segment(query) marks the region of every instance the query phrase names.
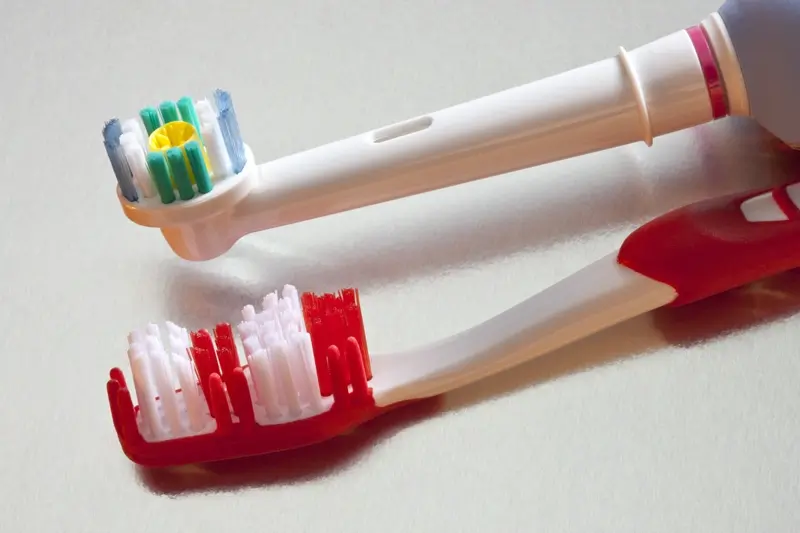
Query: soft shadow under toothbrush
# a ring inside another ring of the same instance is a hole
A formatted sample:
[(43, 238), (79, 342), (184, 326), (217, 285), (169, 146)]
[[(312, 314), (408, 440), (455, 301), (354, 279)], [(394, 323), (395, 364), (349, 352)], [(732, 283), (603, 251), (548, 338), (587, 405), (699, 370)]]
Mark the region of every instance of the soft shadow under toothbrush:
[[(381, 209), (391, 223), (392, 235), (386, 235), (387, 227), (358, 226), (351, 234), (350, 213), (333, 216), (337, 219), (308, 221), (305, 227), (280, 228), (244, 239), (223, 257), (211, 263), (191, 263), (178, 258), (157, 266), (162, 285), (168, 289), (166, 314), (192, 327), (237, 316), (241, 306), (256, 299), (276, 286), (286, 282), (316, 292), (344, 286), (357, 286), (364, 289), (466, 266), (479, 266), (481, 262), (513, 253), (527, 251), (603, 229), (633, 224), (697, 200), (743, 189), (771, 186), (800, 169), (800, 152), (775, 149), (775, 140), (749, 121), (733, 121), (726, 125), (708, 125), (662, 139), (665, 154), (680, 150), (681, 146), (692, 146), (685, 160), (674, 161), (674, 156), (651, 151), (640, 154), (637, 147), (588, 156), (604, 164), (580, 163), (582, 169), (592, 168), (594, 173), (573, 177), (575, 162), (563, 162), (564, 174), (544, 179), (538, 176), (512, 176), (495, 179), (496, 185), (472, 184), (466, 187), (484, 187), (482, 195), (460, 193), (458, 202), (443, 203), (436, 200), (444, 192), (431, 192), (424, 204), (410, 216), (398, 202), (367, 209)], [(292, 243), (294, 231), (325, 232), (326, 240), (306, 244), (279, 246), (271, 236), (278, 235), (282, 242)]]
[(140, 481), (153, 493), (176, 496), (205, 491), (239, 490), (243, 488), (302, 483), (352, 467), (369, 453), (380, 448), (381, 443), (408, 427), (448, 412), (464, 409), (481, 402), (511, 394), (521, 389), (641, 355), (665, 345), (687, 346), (708, 342), (796, 314), (800, 311), (800, 272), (789, 272), (685, 307), (659, 310), (635, 318), (507, 372), (441, 396), (413, 403), (373, 420), (351, 433), (316, 445), (281, 453), (194, 466), (163, 469), (136, 468)]
[(665, 345), (685, 347), (713, 342), (729, 335), (739, 334), (753, 328), (789, 317), (800, 313), (800, 271), (791, 271), (756, 283), (708, 298), (684, 307), (659, 309), (632, 319), (517, 367), (512, 371), (502, 373), (448, 394), (443, 407), (447, 410), (459, 410), (494, 398), (508, 395), (523, 389), (600, 366), (623, 361), (628, 358), (642, 356)]
[(140, 481), (151, 492), (175, 497), (200, 492), (234, 491), (271, 485), (288, 485), (312, 481), (320, 477), (351, 467), (382, 443), (407, 427), (421, 422), (438, 414), (441, 407), (441, 397), (434, 397), (409, 404), (375, 419), (359, 427), (351, 433), (315, 445), (279, 453), (191, 466), (157, 469), (134, 466)]

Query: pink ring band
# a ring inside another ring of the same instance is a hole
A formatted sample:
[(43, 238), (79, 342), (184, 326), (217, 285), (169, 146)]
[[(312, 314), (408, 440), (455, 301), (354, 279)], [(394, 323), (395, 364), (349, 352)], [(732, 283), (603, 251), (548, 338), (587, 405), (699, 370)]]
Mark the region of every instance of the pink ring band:
[(705, 32), (701, 26), (697, 25), (689, 28), (685, 30), (690, 38), (697, 55), (704, 76), (712, 110), (713, 119), (717, 119), (725, 117), (729, 114), (727, 99), (720, 72), (718, 68), (714, 54)]

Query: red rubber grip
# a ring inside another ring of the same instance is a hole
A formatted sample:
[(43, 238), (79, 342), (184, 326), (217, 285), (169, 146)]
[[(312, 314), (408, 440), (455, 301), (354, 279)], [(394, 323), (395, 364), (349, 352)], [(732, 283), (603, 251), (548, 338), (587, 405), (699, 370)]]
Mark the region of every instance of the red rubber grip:
[(703, 201), (674, 210), (653, 220), (634, 231), (624, 242), (619, 251), (618, 262), (639, 273), (673, 287), (679, 296), (669, 305), (684, 305), (800, 266), (800, 211), (788, 196), (785, 185), (771, 190), (776, 203), (789, 220), (757, 222), (748, 221), (741, 210), (741, 204), (748, 199), (771, 191), (769, 189)]

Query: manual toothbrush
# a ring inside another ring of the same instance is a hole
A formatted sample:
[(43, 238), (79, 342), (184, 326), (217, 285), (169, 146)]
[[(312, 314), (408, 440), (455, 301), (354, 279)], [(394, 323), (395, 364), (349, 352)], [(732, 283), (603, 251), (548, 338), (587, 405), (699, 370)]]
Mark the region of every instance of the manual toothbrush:
[(617, 252), (611, 253), (556, 284), (479, 325), (445, 339), (400, 353), (369, 354), (358, 291), (350, 289), (326, 295), (299, 294), (292, 285), (265, 297), (260, 312), (247, 305), (242, 312), (243, 321), (234, 329), (223, 322), (210, 331), (189, 332), (176, 324), (167, 323), (165, 344), (160, 328), (153, 324), (130, 335), (128, 353), (138, 407), (134, 405), (129, 387), (120, 368), (111, 370), (107, 388), (113, 422), (124, 453), (134, 462), (147, 466), (166, 466), (214, 461), (267, 453), (305, 446), (335, 437), (399, 405), (451, 391), (510, 368), (630, 318), (660, 307), (685, 305), (800, 266), (800, 193), (800, 182), (769, 189), (703, 201), (671, 211), (641, 226), (626, 238)]

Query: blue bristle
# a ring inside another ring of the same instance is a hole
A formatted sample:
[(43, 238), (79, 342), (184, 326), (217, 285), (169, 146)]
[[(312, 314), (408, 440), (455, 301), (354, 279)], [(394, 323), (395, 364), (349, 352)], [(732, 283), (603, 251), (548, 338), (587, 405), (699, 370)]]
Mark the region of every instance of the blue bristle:
[(214, 92), (215, 103), (218, 111), (218, 120), (222, 136), (232, 164), (232, 171), (238, 174), (244, 168), (246, 161), (245, 152), (237, 118), (230, 94), (227, 92), (219, 89)]
[(120, 144), (120, 138), (122, 134), (122, 130), (120, 122), (116, 117), (105, 124), (102, 132), (104, 145), (122, 194), (129, 202), (136, 202), (140, 199), (138, 193), (134, 185), (132, 173)]

